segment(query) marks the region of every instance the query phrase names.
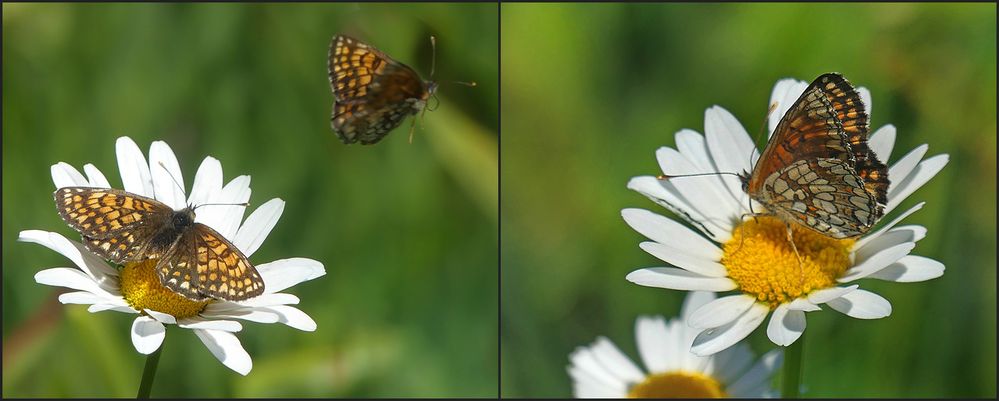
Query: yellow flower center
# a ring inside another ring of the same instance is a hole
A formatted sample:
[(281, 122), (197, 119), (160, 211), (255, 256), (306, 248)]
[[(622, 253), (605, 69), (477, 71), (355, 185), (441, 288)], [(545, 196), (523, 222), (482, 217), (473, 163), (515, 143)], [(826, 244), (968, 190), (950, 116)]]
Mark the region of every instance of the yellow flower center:
[(148, 309), (169, 314), (177, 318), (192, 317), (201, 312), (211, 301), (195, 302), (180, 295), (163, 286), (155, 270), (158, 259), (149, 259), (142, 262), (126, 264), (122, 270), (120, 283), (123, 296), (130, 306), (140, 311)]
[(718, 381), (711, 377), (699, 373), (679, 371), (651, 374), (644, 381), (633, 386), (628, 393), (628, 398), (722, 398), (727, 397)]
[(723, 256), (720, 262), (727, 268), (728, 276), (736, 282), (742, 292), (756, 297), (758, 301), (768, 303), (772, 309), (816, 290), (834, 286), (837, 278), (851, 266), (850, 251), (856, 239), (834, 239), (795, 224), (791, 225), (794, 244), (797, 250), (797, 256), (788, 239), (786, 223), (769, 215), (746, 220), (734, 230), (732, 238), (723, 245)]

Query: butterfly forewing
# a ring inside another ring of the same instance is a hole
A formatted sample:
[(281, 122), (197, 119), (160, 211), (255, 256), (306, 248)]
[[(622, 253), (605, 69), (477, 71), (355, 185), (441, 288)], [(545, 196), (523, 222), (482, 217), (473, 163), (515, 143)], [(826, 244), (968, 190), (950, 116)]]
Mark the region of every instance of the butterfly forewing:
[(824, 74), (813, 81), (782, 118), (750, 176), (745, 178), (747, 192), (772, 212), (786, 220), (792, 221), (834, 238), (844, 238), (860, 235), (868, 231), (881, 215), (888, 185), (887, 168), (867, 146), (868, 116), (856, 90), (840, 74)]
[(206, 225), (194, 222), (195, 214), (191, 208), (175, 211), (164, 203), (121, 190), (101, 188), (67, 187), (56, 190), (54, 196), (61, 217), (73, 228), (81, 233), (85, 246), (96, 254), (117, 264), (153, 259), (158, 259), (157, 272), (163, 285), (191, 299), (198, 300), (209, 298), (237, 301), (253, 297), (262, 293), (264, 286), (263, 280), (247, 258), (230, 242)]
[(425, 102), (431, 93), (430, 87), (415, 71), (371, 46), (343, 35), (336, 35), (332, 40), (329, 53), (328, 68), (331, 87), (334, 97), (334, 102), (331, 123), (333, 130), (344, 143), (353, 143), (359, 141), (363, 144), (375, 144), (401, 123), (406, 116), (417, 113), (425, 106)]

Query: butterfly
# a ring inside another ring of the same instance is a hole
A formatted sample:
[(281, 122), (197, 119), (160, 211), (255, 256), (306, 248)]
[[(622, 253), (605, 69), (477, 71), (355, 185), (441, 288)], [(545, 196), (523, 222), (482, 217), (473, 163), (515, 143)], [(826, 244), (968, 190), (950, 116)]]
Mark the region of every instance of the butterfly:
[(400, 124), (405, 117), (425, 110), (428, 99), (436, 92), (437, 82), (425, 81), (411, 68), (395, 60), (372, 46), (344, 35), (336, 35), (332, 39), (328, 55), (328, 70), (330, 83), (334, 97), (334, 102), (331, 120), (332, 129), (344, 143), (349, 144), (359, 141), (363, 144), (375, 144)]
[(743, 190), (779, 219), (801, 225), (824, 235), (838, 239), (854, 237), (867, 233), (883, 214), (889, 180), (887, 168), (867, 145), (869, 122), (865, 107), (857, 91), (847, 80), (837, 73), (827, 73), (816, 78), (792, 105), (781, 119), (763, 152), (751, 172), (740, 174)]
[(162, 284), (173, 291), (195, 301), (214, 299), (240, 301), (260, 295), (264, 289), (264, 283), (259, 273), (238, 248), (209, 226), (195, 222), (195, 209), (189, 206), (182, 210), (174, 210), (162, 202), (117, 189), (78, 187), (62, 187), (53, 193), (59, 215), (73, 228), (81, 233), (85, 247), (93, 253), (117, 264), (158, 259), (155, 269)]

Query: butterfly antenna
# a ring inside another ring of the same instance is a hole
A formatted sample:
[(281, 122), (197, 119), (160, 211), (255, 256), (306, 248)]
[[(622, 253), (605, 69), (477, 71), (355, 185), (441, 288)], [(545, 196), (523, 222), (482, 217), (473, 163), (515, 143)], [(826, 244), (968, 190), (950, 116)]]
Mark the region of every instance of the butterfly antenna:
[(433, 34), (430, 37), (432, 48), (432, 62), (430, 74), (430, 78), (432, 81), (435, 73), (436, 55), (436, 38)]
[(703, 176), (716, 175), (730, 175), (741, 176), (737, 173), (725, 172), (712, 172), (710, 173), (684, 174), (682, 175), (671, 175), (661, 174), (656, 177), (657, 179), (662, 181), (669, 180), (674, 178), (687, 177)]
[(168, 173), (168, 175), (175, 184), (182, 194), (185, 192), (184, 188), (173, 175), (170, 171), (161, 160), (160, 162), (159, 160), (158, 164), (162, 169)]

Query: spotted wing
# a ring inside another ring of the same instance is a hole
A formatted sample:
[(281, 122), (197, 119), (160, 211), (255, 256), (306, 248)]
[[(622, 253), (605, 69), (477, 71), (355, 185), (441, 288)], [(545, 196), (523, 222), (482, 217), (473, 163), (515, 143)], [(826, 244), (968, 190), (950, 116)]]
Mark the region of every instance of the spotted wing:
[(863, 182), (850, 168), (848, 162), (833, 158), (824, 158), (809, 160), (799, 160), (765, 178), (762, 202), (768, 206), (772, 212), (785, 220), (792, 221), (833, 238), (845, 238), (858, 236), (868, 231), (876, 221), (880, 213), (876, 198), (865, 189)]
[(260, 275), (244, 255), (231, 243), (214, 230), (204, 224), (196, 223), (180, 239), (168, 255), (163, 258), (157, 268), (161, 282), (164, 286), (193, 300), (216, 299), (231, 301), (240, 301), (260, 295), (264, 289), (264, 283)]
[(371, 46), (352, 38), (337, 34), (331, 42), (328, 61), (328, 71), (334, 102), (331, 123), (333, 130), (344, 143), (352, 143), (360, 140), (362, 144), (374, 144), (400, 124), (405, 117), (416, 112), (415, 102), (427, 99), (430, 90), (415, 71)]
[(55, 201), (59, 214), (71, 227), (81, 233), (84, 245), (91, 251), (103, 258), (119, 264), (135, 260), (157, 257), (166, 251), (166, 247), (150, 243), (153, 237), (172, 215), (172, 209), (159, 201), (116, 189), (81, 187), (63, 187), (54, 192)]

